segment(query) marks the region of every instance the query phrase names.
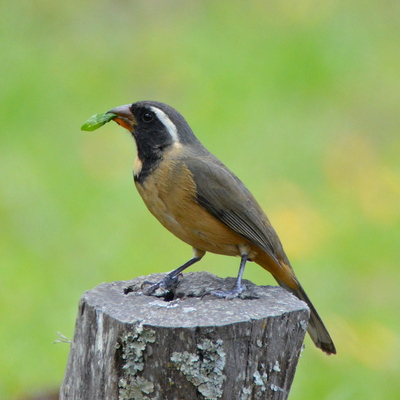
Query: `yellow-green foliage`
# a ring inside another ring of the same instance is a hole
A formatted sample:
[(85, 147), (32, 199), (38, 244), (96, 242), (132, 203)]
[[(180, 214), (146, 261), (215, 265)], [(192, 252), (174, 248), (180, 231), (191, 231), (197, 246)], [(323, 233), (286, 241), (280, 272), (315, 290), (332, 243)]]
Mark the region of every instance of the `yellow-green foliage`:
[[(2, 4), (0, 23), (1, 41), (0, 116), (1, 122), (0, 171), (0, 399), (7, 399), (60, 385), (67, 360), (68, 344), (52, 344), (59, 331), (71, 339), (80, 294), (104, 281), (119, 280), (175, 268), (192, 256), (190, 249), (163, 229), (146, 210), (134, 188), (130, 171), (136, 149), (129, 135), (112, 122), (93, 134), (79, 129), (89, 115), (137, 100), (159, 100), (176, 107), (187, 119), (200, 140), (247, 184), (269, 215), (301, 281), (330, 330), (339, 354), (328, 358), (306, 341), (307, 347), (299, 363), (290, 398), (299, 400), (326, 399), (398, 399), (400, 388), (400, 293), (400, 129), (400, 11), (397, 2), (285, 0), (279, 1), (71, 1), (21, 0)], [(192, 269), (204, 269), (222, 276), (236, 276), (239, 265), (237, 259), (210, 255)], [(259, 284), (274, 284), (270, 276), (257, 265), (250, 264), (244, 276)]]

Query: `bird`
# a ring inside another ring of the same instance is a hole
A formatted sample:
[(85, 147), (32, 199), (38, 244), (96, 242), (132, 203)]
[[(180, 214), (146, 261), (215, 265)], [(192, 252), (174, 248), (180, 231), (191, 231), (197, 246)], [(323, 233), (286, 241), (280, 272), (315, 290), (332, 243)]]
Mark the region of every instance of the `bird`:
[(157, 101), (140, 101), (110, 109), (109, 113), (114, 114), (113, 120), (131, 133), (136, 143), (137, 152), (133, 168), (134, 182), (139, 193), (148, 209), (168, 231), (192, 247), (194, 256), (181, 266), (170, 272), (159, 282), (152, 285), (146, 294), (150, 294), (159, 287), (167, 288), (173, 285), (182, 271), (201, 260), (207, 252), (223, 255), (240, 257), (240, 264), (235, 286), (231, 291), (224, 292), (220, 290), (212, 293), (218, 296), (228, 298), (238, 297), (245, 289), (242, 278), (246, 263), (252, 261), (271, 273), (279, 285), (307, 304), (310, 310), (310, 316), (307, 330), (314, 344), (328, 355), (336, 353), (335, 346), (326, 327), (296, 276), (277, 234), (263, 210), (252, 194), (237, 176), (231, 171), (199, 141), (183, 116), (171, 106)]

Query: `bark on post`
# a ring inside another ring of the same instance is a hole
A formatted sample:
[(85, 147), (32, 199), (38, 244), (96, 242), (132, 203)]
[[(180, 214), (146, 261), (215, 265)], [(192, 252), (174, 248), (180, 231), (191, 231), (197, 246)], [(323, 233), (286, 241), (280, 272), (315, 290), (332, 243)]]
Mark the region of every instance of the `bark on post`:
[(235, 278), (222, 279), (205, 272), (183, 274), (172, 301), (141, 295), (141, 286), (144, 280), (159, 280), (161, 273), (124, 282), (104, 283), (83, 295), (80, 302), (74, 337), (71, 347), (67, 368), (60, 394), (60, 400), (118, 400), (182, 400), (216, 400), (287, 399), (305, 334), (309, 315), (309, 311), (306, 305), (279, 287), (259, 287), (246, 280), (247, 289), (240, 299), (227, 300), (203, 294), (213, 289), (230, 288), (234, 285)]

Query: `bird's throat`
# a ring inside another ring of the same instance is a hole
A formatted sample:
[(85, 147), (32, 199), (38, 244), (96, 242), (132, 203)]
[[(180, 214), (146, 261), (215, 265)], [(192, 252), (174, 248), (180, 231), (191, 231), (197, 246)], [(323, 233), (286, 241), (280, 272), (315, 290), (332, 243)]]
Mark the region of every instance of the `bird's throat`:
[(142, 170), (143, 164), (139, 157), (137, 156), (134, 162), (133, 171), (134, 176), (135, 178), (139, 176)]

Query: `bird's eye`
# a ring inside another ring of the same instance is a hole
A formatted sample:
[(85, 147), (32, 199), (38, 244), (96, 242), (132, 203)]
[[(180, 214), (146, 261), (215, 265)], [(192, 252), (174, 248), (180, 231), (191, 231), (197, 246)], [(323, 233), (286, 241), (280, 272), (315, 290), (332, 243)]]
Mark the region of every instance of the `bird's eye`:
[(147, 123), (152, 122), (154, 118), (154, 114), (147, 112), (142, 115), (142, 120)]

